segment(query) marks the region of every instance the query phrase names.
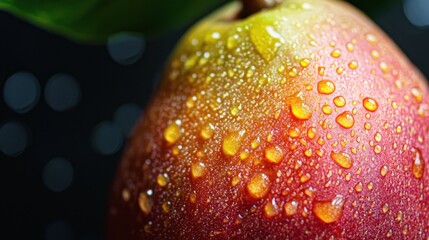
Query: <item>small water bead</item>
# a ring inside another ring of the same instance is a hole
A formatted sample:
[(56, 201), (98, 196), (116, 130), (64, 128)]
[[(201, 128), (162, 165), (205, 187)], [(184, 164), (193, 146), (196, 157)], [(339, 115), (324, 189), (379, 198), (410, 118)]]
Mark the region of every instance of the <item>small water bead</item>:
[(353, 161), (350, 155), (344, 152), (336, 152), (332, 151), (330, 155), (331, 159), (333, 159), (335, 163), (344, 168), (348, 169), (352, 167), (353, 163)]
[(250, 195), (254, 198), (259, 199), (264, 197), (268, 193), (270, 186), (270, 181), (267, 175), (263, 173), (259, 173), (255, 175), (251, 178), (251, 179), (247, 184), (247, 190)]
[(306, 68), (308, 65), (309, 67), (310, 61), (310, 60), (306, 58), (304, 58), (300, 60), (300, 63), (301, 67)]
[(423, 97), (423, 95), (422, 91), (418, 88), (412, 88), (411, 91), (412, 96), (418, 101), (416, 102), (421, 102)]
[(318, 82), (317, 87), (318, 92), (322, 94), (332, 94), (335, 90), (336, 88), (334, 83), (330, 80), (322, 80)]
[(361, 182), (358, 182), (355, 186), (356, 193), (357, 192), (361, 192), (363, 190), (363, 186)]
[(207, 170), (205, 164), (201, 162), (197, 162), (199, 163), (193, 163), (191, 166), (191, 173), (193, 178), (196, 179), (204, 176), (205, 175)]
[(272, 163), (280, 163), (284, 156), (284, 154), (281, 148), (277, 146), (273, 147), (270, 147), (265, 150), (265, 156), (268, 161)]
[(370, 33), (366, 34), (366, 40), (370, 43), (375, 45), (376, 43), (377, 45), (378, 40), (376, 36), (373, 34)]
[(289, 201), (291, 202), (287, 202), (284, 206), (284, 208), (286, 216), (294, 216), (292, 215), (296, 214), (298, 207), (298, 202), (296, 201)]
[(331, 106), (327, 105), (324, 105), (322, 108), (322, 112), (327, 115), (328, 115), (332, 114), (333, 110)]
[(245, 132), (243, 129), (242, 131), (229, 134), (226, 138), (224, 138), (222, 146), (223, 153), (228, 156), (233, 156), (237, 153), (241, 146), (243, 136)]
[(371, 98), (364, 98), (363, 101), (363, 105), (365, 109), (369, 111), (374, 112), (378, 109), (378, 102), (375, 100)]
[(349, 43), (346, 44), (346, 47), (349, 52), (353, 52), (354, 50), (354, 45), (353, 44), (349, 42)]
[(175, 143), (181, 138), (182, 134), (181, 128), (177, 122), (181, 123), (179, 122), (181, 121), (177, 121), (172, 123), (164, 130), (164, 138), (169, 144), (173, 144)]
[(301, 183), (305, 183), (309, 181), (311, 179), (311, 175), (307, 173), (308, 174), (305, 174), (300, 177), (300, 181)]
[(312, 127), (307, 130), (307, 135), (309, 139), (314, 139), (316, 136), (317, 131), (315, 127)]
[(333, 101), (336, 106), (339, 107), (344, 107), (346, 105), (346, 101), (344, 97), (342, 96), (339, 96), (335, 97)]
[(389, 69), (389, 65), (388, 67), (387, 63), (383, 62), (382, 61), (379, 65), (380, 69), (385, 73), (387, 73)]
[(318, 69), (318, 73), (320, 76), (324, 76), (325, 74), (325, 67), (318, 67), (317, 71)]
[(389, 211), (388, 204), (387, 203), (382, 206), (382, 211), (383, 213), (387, 213), (388, 209)]
[(147, 215), (148, 214), (150, 213), (153, 206), (153, 201), (152, 199), (147, 193), (143, 192), (139, 194), (139, 196), (138, 200), (139, 206), (142, 212)]
[(354, 70), (358, 68), (359, 65), (358, 62), (354, 61), (351, 61), (348, 65), (349, 68)]
[(377, 61), (380, 57), (380, 53), (376, 50), (372, 50), (371, 53), (372, 58), (376, 59)]
[(336, 122), (340, 125), (345, 128), (349, 128), (353, 127), (354, 123), (354, 119), (351, 113), (347, 111), (344, 112), (340, 114), (336, 117)]
[(388, 166), (385, 165), (380, 168), (380, 173), (383, 178), (387, 173), (389, 169)]
[(272, 199), (272, 201), (267, 203), (264, 208), (265, 214), (268, 217), (273, 217), (279, 214), (280, 213), (280, 209), (275, 200), (276, 199)]
[(331, 56), (334, 58), (338, 58), (341, 57), (341, 51), (338, 49), (336, 49), (331, 52)]
[(213, 137), (215, 129), (213, 125), (209, 123), (205, 125), (204, 125), (200, 133), (201, 137), (206, 140), (207, 140)]
[(416, 179), (421, 179), (423, 176), (425, 169), (425, 163), (423, 157), (422, 159), (422, 154), (420, 150), (421, 149), (413, 149), (413, 161), (412, 168), (413, 174)]
[(169, 180), (169, 178), (167, 174), (158, 174), (157, 178), (157, 182), (160, 187), (164, 187), (168, 184)]
[(256, 149), (260, 144), (260, 140), (259, 137), (255, 139), (251, 142), (251, 147), (252, 149)]
[(376, 145), (374, 148), (374, 152), (377, 154), (381, 153), (382, 149), (383, 148), (379, 145)]
[(364, 128), (367, 130), (370, 130), (372, 126), (371, 125), (371, 124), (367, 122), (364, 124)]
[(312, 117), (312, 112), (311, 108), (308, 104), (297, 98), (293, 100), (291, 100), (290, 105), (291, 107), (291, 111), (294, 117), (301, 120), (307, 120)]
[(318, 218), (325, 223), (332, 223), (338, 221), (342, 215), (343, 211), (343, 206), (345, 202), (345, 197), (341, 195), (337, 195), (336, 197), (329, 201), (320, 201), (315, 203), (313, 207), (313, 211), (317, 218)]

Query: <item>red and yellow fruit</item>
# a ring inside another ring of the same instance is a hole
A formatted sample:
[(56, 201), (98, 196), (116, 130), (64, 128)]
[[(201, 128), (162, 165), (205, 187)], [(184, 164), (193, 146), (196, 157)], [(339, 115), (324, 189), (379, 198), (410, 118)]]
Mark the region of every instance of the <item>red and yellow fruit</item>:
[(425, 239), (429, 237), (429, 183), (427, 165), (429, 146), (428, 88), (424, 78), (385, 34), (357, 10), (341, 1), (303, 0), (285, 0), (282, 4), (244, 19), (235, 19), (240, 10), (240, 3), (230, 4), (198, 24), (186, 34), (171, 57), (158, 91), (137, 128), (123, 159), (113, 188), (107, 227), (107, 239), (255, 239), (367, 239), (382, 238)]

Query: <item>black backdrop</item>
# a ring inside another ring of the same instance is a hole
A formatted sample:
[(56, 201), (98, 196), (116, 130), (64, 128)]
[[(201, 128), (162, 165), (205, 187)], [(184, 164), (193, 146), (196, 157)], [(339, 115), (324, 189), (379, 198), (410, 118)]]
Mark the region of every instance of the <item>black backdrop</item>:
[[(103, 239), (103, 224), (109, 188), (127, 138), (127, 133), (118, 134), (124, 121), (129, 127), (139, 110), (143, 109), (153, 90), (165, 60), (185, 28), (154, 39), (145, 39), (142, 57), (132, 64), (126, 65), (119, 64), (112, 59), (105, 45), (80, 44), (50, 33), (18, 19), (4, 12), (0, 12), (0, 151), (0, 173), (0, 215), (3, 220), (0, 226), (2, 239), (83, 239), (88, 240)], [(429, 31), (415, 27), (406, 20), (401, 4), (397, 4), (375, 16), (374, 20), (391, 36), (426, 76), (429, 76)], [(11, 108), (5, 99), (6, 83), (10, 77), (18, 72), (27, 72), (33, 74), (40, 86), (40, 98), (34, 102), (34, 106), (22, 113)], [(64, 111), (57, 111), (53, 109), (46, 94), (49, 79), (58, 73), (67, 74), (73, 78), (80, 92), (80, 98), (74, 107)], [(118, 147), (116, 152), (104, 152), (96, 147), (111, 146), (110, 143)], [(132, 114), (122, 114), (122, 122), (118, 111), (124, 106), (132, 107)], [(14, 145), (18, 144), (21, 150), (12, 154), (3, 149)], [(12, 125), (24, 131), (27, 141), (20, 138), (23, 133), (18, 131)], [(60, 159), (66, 161), (54, 161)]]

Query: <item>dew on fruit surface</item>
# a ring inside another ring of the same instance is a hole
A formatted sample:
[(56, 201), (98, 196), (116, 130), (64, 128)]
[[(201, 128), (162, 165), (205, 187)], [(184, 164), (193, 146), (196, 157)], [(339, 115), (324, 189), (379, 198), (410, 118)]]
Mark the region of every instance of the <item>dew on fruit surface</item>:
[(367, 185), (367, 189), (370, 190), (374, 189), (373, 188), (373, 183), (371, 182), (370, 181)]
[(385, 165), (381, 167), (380, 172), (381, 176), (384, 177), (387, 173), (389, 170), (388, 166)]
[(315, 127), (312, 127), (307, 130), (307, 135), (309, 139), (314, 139), (316, 136), (317, 131)]
[(367, 98), (369, 97), (363, 99), (363, 105), (365, 109), (369, 111), (374, 112), (378, 109), (378, 102), (375, 100), (371, 98)]
[(385, 73), (388, 72), (389, 68), (390, 67), (386, 64), (388, 63), (382, 62), (379, 64), (380, 69)]
[(291, 111), (294, 117), (301, 120), (308, 120), (312, 115), (312, 111), (310, 106), (309, 105), (298, 98), (293, 98), (295, 99), (291, 99), (290, 102)]
[(344, 97), (342, 96), (339, 96), (335, 97), (333, 101), (336, 106), (339, 107), (344, 107), (346, 105), (346, 101)]
[(344, 72), (344, 69), (342, 67), (338, 67), (336, 70), (337, 74), (340, 75)]
[(191, 166), (191, 173), (193, 178), (196, 179), (204, 176), (205, 175), (207, 170), (205, 164), (201, 162), (196, 162), (198, 163), (193, 163)]
[(284, 156), (284, 153), (280, 147), (276, 146), (272, 147), (270, 147), (265, 150), (265, 156), (268, 161), (272, 163), (280, 163)]
[(305, 183), (309, 181), (311, 179), (311, 175), (307, 173), (305, 174), (300, 177), (300, 181), (301, 183)]
[(259, 199), (264, 197), (268, 193), (270, 186), (270, 181), (267, 175), (263, 173), (259, 173), (255, 175), (254, 175), (247, 184), (247, 190), (250, 195), (254, 198)]
[(301, 133), (299, 129), (297, 128), (291, 128), (289, 131), (289, 136), (293, 138), (295, 138), (299, 137)]
[(332, 199), (333, 200), (325, 201), (321, 201), (315, 202), (314, 206), (313, 207), (313, 211), (317, 218), (318, 218), (325, 223), (332, 223), (338, 221), (342, 215), (343, 211), (343, 207), (345, 202), (345, 197), (341, 195), (337, 195), (337, 196)]
[(166, 201), (162, 203), (162, 206), (161, 206), (164, 213), (168, 213), (170, 210), (171, 203), (170, 201)]
[(423, 158), (422, 159), (422, 154), (420, 149), (413, 149), (413, 161), (412, 168), (413, 174), (416, 179), (421, 179), (423, 176), (425, 168), (425, 164)]
[(344, 168), (348, 169), (352, 167), (353, 163), (353, 161), (350, 155), (344, 152), (336, 152), (332, 151), (330, 155), (331, 159), (333, 159), (335, 163)]
[(201, 128), (200, 136), (205, 140), (207, 140), (213, 137), (214, 133), (215, 130), (213, 125), (211, 123), (207, 123), (209, 124), (204, 125), (202, 129)]
[(389, 238), (393, 235), (393, 231), (391, 230), (390, 230), (386, 233), (386, 237), (390, 237)]
[(383, 213), (387, 213), (387, 212), (389, 209), (388, 205), (386, 202), (382, 207), (382, 211)]
[(260, 138), (259, 137), (257, 138), (253, 140), (252, 140), (251, 144), (251, 148), (254, 149), (256, 149), (260, 144)]
[(246, 151), (242, 151), (240, 154), (240, 158), (241, 160), (245, 160), (245, 159), (249, 158), (249, 153)]
[(368, 33), (367, 35), (366, 33), (366, 37), (365, 35), (367, 41), (370, 43), (375, 45), (375, 43), (376, 45), (378, 41), (376, 36), (374, 34)]
[(349, 52), (353, 52), (354, 50), (354, 45), (353, 44), (349, 42), (349, 43), (346, 44), (346, 48)]
[(231, 185), (234, 187), (238, 185), (240, 183), (241, 179), (241, 175), (236, 175), (238, 176), (234, 176), (231, 181)]
[(328, 115), (332, 114), (333, 110), (331, 106), (327, 105), (323, 105), (322, 110), (323, 113), (327, 115)]
[(358, 62), (353, 60), (354, 61), (351, 61), (348, 65), (349, 68), (354, 70), (358, 68), (359, 65)]
[(158, 174), (157, 178), (157, 182), (160, 187), (164, 187), (168, 184), (169, 180), (169, 178), (167, 174), (165, 173), (163, 174)]
[(300, 60), (300, 66), (304, 68), (308, 67), (310, 64), (311, 63), (309, 59), (305, 58), (304, 58)]
[(272, 201), (267, 203), (264, 207), (264, 211), (266, 216), (269, 217), (273, 217), (279, 214), (280, 213), (280, 209), (275, 200), (276, 199), (272, 199)]
[(325, 74), (325, 67), (320, 67), (322, 66), (318, 67), (317, 71), (318, 69), (318, 73), (320, 76), (324, 76)]
[(222, 146), (223, 153), (228, 156), (233, 156), (237, 153), (241, 146), (243, 136), (245, 132), (243, 129), (242, 131), (238, 132), (234, 132), (229, 134), (228, 136), (224, 138)]
[(331, 56), (334, 58), (338, 58), (341, 57), (341, 50), (337, 49), (336, 49), (331, 52)]
[(376, 50), (372, 50), (371, 53), (372, 58), (376, 59), (377, 61), (380, 57), (380, 53)]
[(382, 140), (382, 136), (378, 131), (374, 136), (375, 141), (380, 142)]
[(147, 215), (148, 214), (150, 213), (153, 206), (153, 201), (152, 199), (147, 193), (143, 192), (139, 194), (139, 196), (138, 200), (139, 206), (142, 212)]
[(382, 149), (383, 148), (379, 145), (376, 145), (374, 148), (374, 152), (377, 154), (381, 153)]
[(259, 24), (255, 24), (250, 30), (250, 38), (256, 49), (259, 53), (266, 61), (270, 61), (275, 57), (278, 50), (281, 44), (285, 42), (284, 38), (277, 32), (273, 26), (269, 25)]
[(191, 203), (196, 203), (197, 197), (195, 192), (193, 192), (189, 195), (189, 199)]
[(164, 130), (164, 138), (169, 144), (173, 144), (175, 143), (181, 138), (182, 134), (180, 126), (180, 121), (176, 121), (172, 123)]
[(292, 215), (296, 214), (298, 207), (298, 202), (293, 200), (294, 201), (287, 202), (284, 206), (284, 208), (286, 216), (294, 216)]
[(411, 91), (412, 96), (416, 99), (417, 102), (421, 102), (423, 97), (423, 95), (422, 91), (418, 88), (412, 88)]
[(129, 190), (125, 188), (125, 189), (122, 190), (122, 199), (126, 202), (128, 202), (131, 196), (131, 195)]
[(367, 130), (370, 130), (372, 126), (371, 125), (371, 124), (367, 122), (364, 124), (364, 128)]
[(235, 35), (228, 37), (226, 44), (227, 48), (231, 50), (231, 49), (235, 48), (238, 44), (238, 42), (239, 36), (237, 34), (233, 34)]
[(322, 94), (332, 94), (335, 90), (336, 88), (334, 83), (330, 80), (322, 80), (318, 82), (317, 87), (318, 92)]
[(353, 127), (354, 123), (354, 119), (351, 113), (347, 111), (344, 112), (340, 114), (336, 117), (336, 122), (341, 126), (345, 128), (349, 128)]

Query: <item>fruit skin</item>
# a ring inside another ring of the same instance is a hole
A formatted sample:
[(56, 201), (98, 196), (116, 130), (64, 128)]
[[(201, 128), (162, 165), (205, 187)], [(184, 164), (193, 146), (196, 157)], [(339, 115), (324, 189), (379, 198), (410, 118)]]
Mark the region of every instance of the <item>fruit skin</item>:
[(428, 88), (423, 77), (386, 35), (359, 12), (344, 2), (313, 0), (287, 0), (281, 5), (243, 20), (232, 20), (239, 12), (239, 3), (233, 3), (197, 25), (186, 34), (172, 55), (163, 77), (161, 85), (136, 129), (123, 158), (113, 187), (107, 222), (106, 239), (251, 239), (255, 238), (270, 239), (382, 239), (390, 237), (396, 239), (423, 239), (429, 237), (429, 184), (427, 167), (429, 122)]

